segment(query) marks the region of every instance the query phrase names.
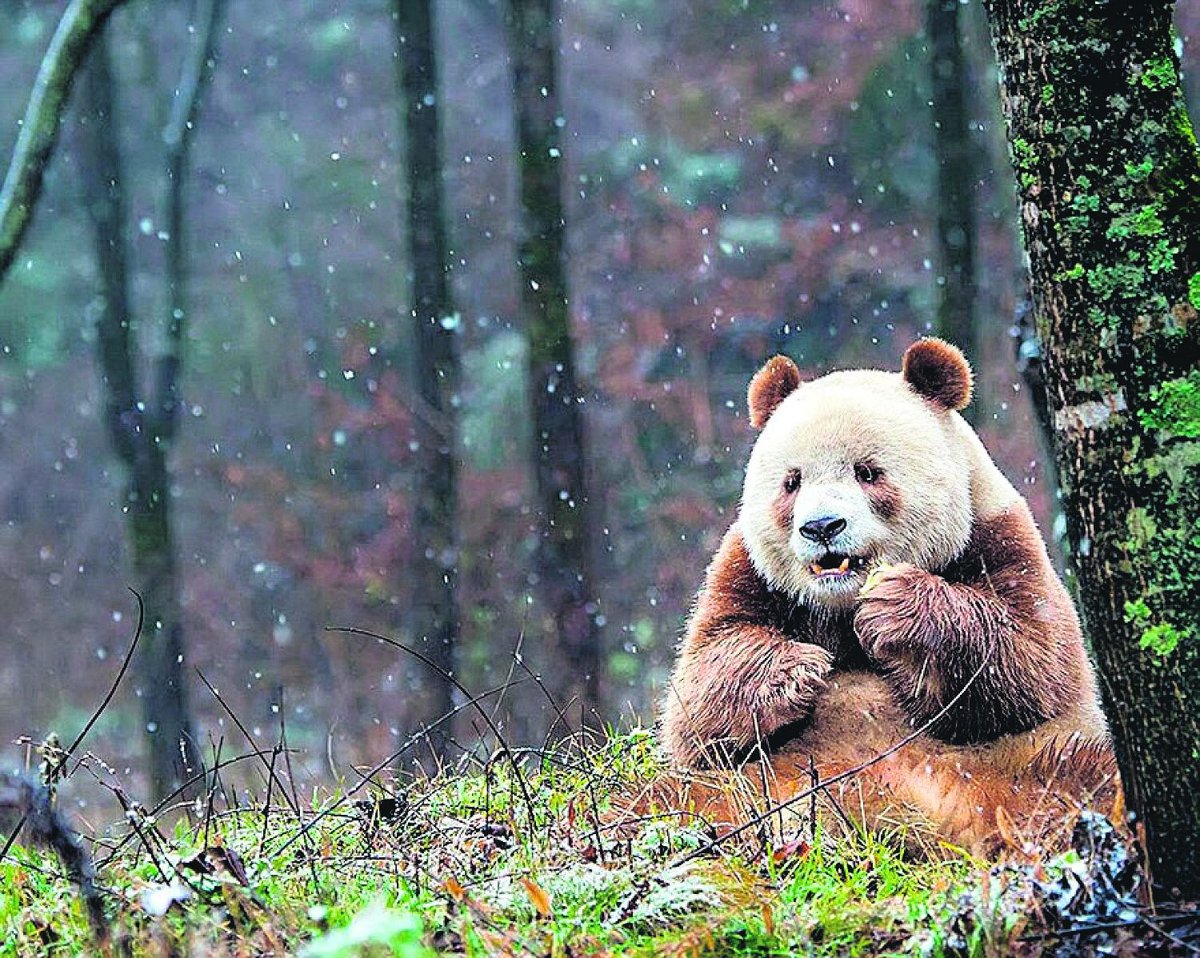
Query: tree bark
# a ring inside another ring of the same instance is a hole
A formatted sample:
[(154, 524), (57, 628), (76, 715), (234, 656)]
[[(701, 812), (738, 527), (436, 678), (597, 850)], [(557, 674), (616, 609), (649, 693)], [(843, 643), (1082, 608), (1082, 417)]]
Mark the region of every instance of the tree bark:
[(555, 0), (511, 0), (508, 20), (519, 159), (520, 238), (518, 251), (522, 311), (528, 344), (528, 376), (533, 416), (533, 451), (539, 527), (536, 563), (542, 597), (553, 618), (555, 632), (550, 650), (558, 675), (551, 677), (564, 705), (570, 700), (582, 708), (585, 724), (596, 725), (603, 657), (594, 591), (592, 505), (588, 490), (585, 433), (570, 324), (566, 268), (560, 108), (557, 83), (558, 12)]
[(1111, 0), (1084, 5), (1065, 0), (987, 0), (1029, 258), (1073, 562), (1127, 798), (1147, 853), (1152, 878), (1164, 894), (1200, 898), (1200, 565), (1200, 221), (1200, 155), (1180, 90), (1171, 27), (1172, 3), (1157, 0), (1133, 6)]
[(89, 215), (93, 223), (103, 306), (97, 325), (98, 356), (105, 389), (105, 422), (114, 448), (128, 472), (125, 512), (135, 584), (146, 606), (146, 631), (135, 663), (149, 750), (149, 779), (154, 799), (164, 798), (200, 766), (184, 676), (184, 640), (173, 539), (169, 473), (166, 461), (169, 444), (151, 408), (142, 402), (139, 391), (128, 289), (125, 206), (113, 79), (106, 40), (102, 36), (93, 52), (84, 79), (85, 144), (81, 168)]
[(448, 277), (442, 179), (433, 0), (397, 0), (396, 10), (408, 177), (407, 227), (411, 276), (411, 312), (414, 322), (414, 364), (419, 400), (432, 415), (414, 415), (416, 435), (413, 535), (418, 553), (413, 586), (413, 629), (424, 653), (438, 668), (429, 670), (419, 718), (428, 724), (453, 709), (453, 685), (442, 673), (453, 673), (459, 634), (459, 621), (456, 594), (458, 551), (457, 518), (457, 410), (460, 375), (457, 342), (459, 325), (453, 312)]
[(936, 229), (938, 272), (942, 282), (939, 290), (935, 330), (937, 335), (957, 344), (977, 367), (979, 358), (975, 310), (975, 225), (973, 193), (973, 155), (969, 136), (966, 104), (967, 72), (961, 39), (959, 0), (926, 0), (926, 32), (930, 54), (930, 72), (935, 149), (938, 163)]
[(53, 153), (73, 82), (91, 47), (111, 13), (124, 0), (73, 0), (62, 17), (40, 66), (0, 195), (0, 282), (4, 278), (18, 251), (41, 193), (45, 170)]

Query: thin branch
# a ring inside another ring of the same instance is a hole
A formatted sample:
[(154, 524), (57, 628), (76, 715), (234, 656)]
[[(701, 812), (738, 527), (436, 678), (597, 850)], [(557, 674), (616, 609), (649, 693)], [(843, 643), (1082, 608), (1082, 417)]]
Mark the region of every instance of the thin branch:
[(421, 652), (387, 636), (363, 629), (347, 627), (337, 628), (328, 627), (326, 631), (344, 633), (372, 638), (412, 655), (437, 673), (443, 679), (468, 699), (467, 705), (473, 706), (495, 738), (498, 745), (512, 766), (515, 777), (519, 785), (529, 817), (530, 828), (535, 820), (534, 805), (524, 777), (512, 751), (496, 722), (492, 718), (477, 702), (477, 698), (450, 673)]
[(185, 60), (163, 137), (166, 148), (166, 166), (168, 175), (166, 224), (167, 232), (168, 320), (166, 349), (157, 364), (155, 396), (155, 430), (165, 440), (173, 439), (178, 419), (178, 375), (181, 362), (181, 345), (187, 322), (186, 253), (184, 242), (184, 191), (190, 159), (192, 136), (204, 89), (213, 72), (208, 67), (214, 55), (217, 29), (226, 0), (197, 0), (192, 18), (193, 32), (190, 54)]
[[(137, 592), (131, 589), (138, 603), (138, 618), (132, 642), (115, 679), (98, 707), (71, 744), (63, 753), (47, 777), (47, 785), (52, 785), (58, 778), (65, 765), (109, 705), (126, 673), (142, 634), (144, 622), (144, 606), (142, 598)], [(27, 820), (27, 813), (21, 816), (0, 850), (0, 863), (4, 860), (23, 828)]]
[(59, 773), (107, 708), (127, 672), (143, 632), (145, 609), (143, 598), (135, 589), (128, 589), (137, 601), (138, 615), (134, 634), (130, 646), (115, 678), (108, 691), (97, 708), (71, 744), (65, 751), (51, 775), (51, 781), (57, 779)]
[(934, 715), (926, 722), (877, 755), (851, 768), (846, 770), (771, 806), (763, 813), (700, 846), (682, 858), (676, 865), (682, 865), (712, 852), (725, 842), (757, 826), (771, 816), (800, 802), (819, 791), (828, 792), (829, 787), (856, 776), (867, 769), (886, 759), (925, 734), (953, 708), (991, 663), (993, 648), (982, 660), (979, 666), (959, 691)]
[[(156, 804), (148, 811), (149, 817), (158, 817), (174, 802), (187, 791), (211, 775), (215, 782), (220, 771), (233, 765), (256, 759), (261, 760), (267, 753), (263, 751), (256, 751), (226, 759), (216, 758), (212, 767), (194, 774)], [(116, 856), (134, 838), (133, 833), (128, 833), (112, 845), (105, 860), (97, 864), (97, 868), (102, 870), (110, 864)], [(89, 771), (97, 781), (106, 786), (89, 766), (85, 765), (85, 770)]]
[(285, 790), (282, 782), (277, 781), (277, 776), (274, 770), (273, 762), (267, 759), (267, 754), (276, 754), (276, 749), (267, 750), (260, 749), (255, 738), (200, 669), (196, 668), (196, 673), (207, 688), (247, 741), (254, 753), (258, 755), (261, 763), (267, 771), (269, 777), (263, 783), (268, 784), (275, 779), (281, 793), (290, 806), (293, 813), (299, 814), (298, 806)]
[[(501, 693), (508, 687), (507, 683), (483, 692), (456, 706), (450, 711), (407, 739), (394, 751), (360, 777), (358, 782), (343, 794), (329, 806), (319, 812), (281, 845), (271, 851), (271, 856), (277, 857), (303, 837), (318, 823), (333, 814), (344, 805), (380, 772), (399, 758), (405, 751), (424, 738), (435, 728), (450, 721), (459, 713), (469, 708), (478, 708), (480, 702), (494, 695)], [(521, 684), (519, 680), (513, 685)]]
[(44, 174), (56, 144), (61, 122), (73, 82), (91, 46), (110, 14), (124, 0), (73, 0), (62, 17), (39, 68), (0, 196), (0, 281), (4, 278), (15, 257), (28, 226), (42, 189)]

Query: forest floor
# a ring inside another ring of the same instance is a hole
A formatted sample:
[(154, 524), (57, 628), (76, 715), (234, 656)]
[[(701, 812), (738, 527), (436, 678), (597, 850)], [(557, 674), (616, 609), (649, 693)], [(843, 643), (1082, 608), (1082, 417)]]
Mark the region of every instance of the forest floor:
[(14, 844), (0, 866), (0, 955), (304, 955), (310, 958), (359, 955), (815, 955), (1200, 954), (1200, 924), (1193, 913), (1139, 907), (1136, 865), (1111, 827), (1098, 815), (1077, 829), (1077, 850), (1044, 860), (1035, 855), (997, 865), (945, 848), (935, 861), (911, 861), (887, 837), (825, 837), (797, 816), (791, 835), (769, 816), (753, 828), (722, 835), (674, 816), (647, 814), (613, 829), (612, 810), (661, 772), (648, 731), (633, 731), (587, 749), (570, 743), (531, 755), (504, 752), (400, 785), (370, 773), (336, 791), (297, 794), (282, 775), (289, 757), (278, 747), (259, 753), (263, 792), (255, 801), (216, 780), (202, 798), (157, 815), (130, 800), (98, 759), (84, 758), (85, 769), (109, 784), (127, 811), (124, 822), (84, 842), (94, 853), (100, 934), (54, 852)]

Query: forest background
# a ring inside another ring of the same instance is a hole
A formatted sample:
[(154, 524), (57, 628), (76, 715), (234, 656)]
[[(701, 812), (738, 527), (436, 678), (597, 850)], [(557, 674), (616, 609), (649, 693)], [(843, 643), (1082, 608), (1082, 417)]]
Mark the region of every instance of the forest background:
[[(938, 326), (948, 280), (937, 230), (950, 173), (967, 199), (974, 261), (964, 343), (978, 368), (976, 426), (1053, 541), (1061, 536), (1046, 455), (1019, 362), (1026, 291), (992, 55), (979, 4), (959, 8), (965, 154), (948, 164), (935, 109), (925, 5), (915, 2), (677, 2), (577, 0), (563, 4), (559, 56), (568, 277), (595, 542), (590, 609), (602, 649), (596, 707), (604, 721), (649, 722), (701, 572), (735, 509), (750, 432), (743, 409), (746, 380), (768, 354), (785, 351), (814, 373), (849, 365), (894, 367), (908, 342)], [(193, 137), (186, 198), (188, 320), (181, 385), (184, 408), (169, 460), (187, 681), (202, 748), (232, 731), (223, 707), (195, 675), (198, 669), (251, 730), (276, 727), (280, 710), (315, 779), (388, 755), (423, 720), (429, 673), (393, 647), (326, 629), (353, 626), (412, 643), (422, 543), (413, 535), (419, 405), (412, 359), (403, 103), (392, 2), (227, 4)], [(0, 654), (0, 734), (6, 742), (79, 728), (110, 683), (136, 619), (124, 521), (126, 474), (109, 445), (95, 343), (100, 281), (82, 168), (87, 129), (73, 104), (30, 232), (0, 292)], [(551, 653), (556, 627), (537, 578), (539, 518), (518, 256), (518, 170), (507, 34), (500, 4), (449, 0), (437, 5), (438, 92), (453, 310), (443, 318), (460, 352), (456, 676), (470, 690), (503, 684), (517, 650), (554, 691), (572, 688), (571, 662)], [(147, 364), (166, 348), (165, 128), (189, 39), (190, 4), (129, 3), (108, 26), (126, 201), (130, 307)], [(64, 3), (24, 0), (0, 6), (0, 151), (11, 152), (30, 85)], [(93, 734), (92, 749), (140, 775), (145, 685), (125, 685)], [(539, 742), (557, 716), (541, 696), (523, 691), (503, 697), (498, 710), (514, 742)], [(1189, 38), (1200, 35), (1200, 0), (1183, 0), (1176, 10), (1189, 103), (1200, 95)], [(464, 715), (454, 736), (469, 745), (479, 732)]]

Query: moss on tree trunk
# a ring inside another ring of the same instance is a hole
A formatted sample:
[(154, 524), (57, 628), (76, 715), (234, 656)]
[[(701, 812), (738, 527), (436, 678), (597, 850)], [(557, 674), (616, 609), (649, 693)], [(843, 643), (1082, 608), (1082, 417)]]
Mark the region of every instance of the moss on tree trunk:
[(1167, 891), (1200, 898), (1200, 526), (1200, 157), (1182, 96), (1171, 27), (1172, 3), (1079, 2), (1074, 0), (987, 0), (1001, 73), (1002, 95), (1033, 282), (1036, 322), (1045, 353), (1047, 388), (1075, 571), (1130, 809), (1135, 812), (1155, 884)]

